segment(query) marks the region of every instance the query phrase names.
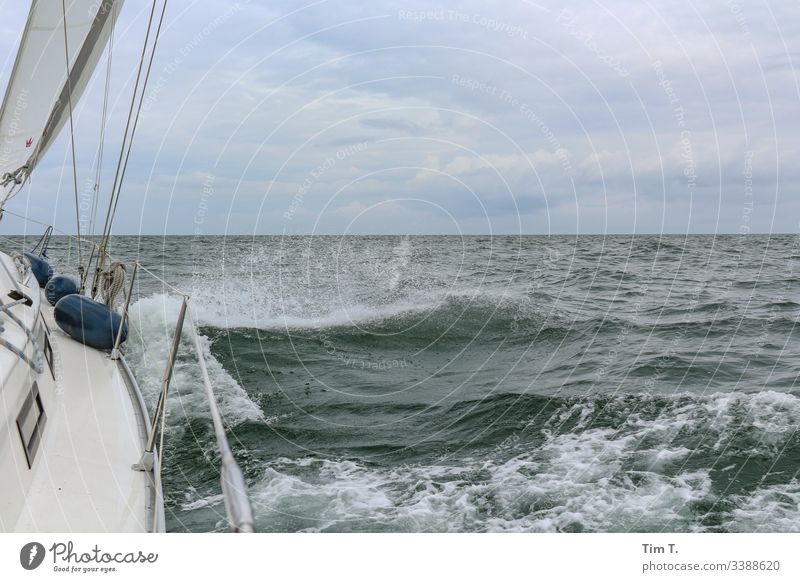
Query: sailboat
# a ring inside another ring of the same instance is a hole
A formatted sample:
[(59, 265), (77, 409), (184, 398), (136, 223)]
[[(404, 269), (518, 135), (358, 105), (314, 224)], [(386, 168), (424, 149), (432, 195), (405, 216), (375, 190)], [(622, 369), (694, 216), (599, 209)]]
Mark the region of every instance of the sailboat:
[[(166, 404), (172, 371), (182, 335), (193, 337), (219, 447), (221, 483), (232, 531), (253, 532), (254, 522), (243, 476), (231, 453), (205, 366), (187, 299), (184, 295), (158, 399), (151, 416), (134, 375), (123, 355), (129, 324), (127, 316), (139, 264), (125, 265), (111, 260), (109, 249), (111, 227), (167, 2), (153, 1), (103, 232), (98, 244), (92, 241), (89, 255), (81, 255), (80, 221), (78, 217), (78, 276), (56, 273), (46, 257), (52, 226), (29, 252), (0, 252), (0, 532), (164, 532), (166, 525), (159, 450), (164, 441)], [(107, 46), (109, 68), (114, 29), (123, 0), (33, 0), (0, 111), (0, 217), (24, 186), (58, 135), (68, 129), (71, 140), (76, 209), (78, 216), (73, 113)]]

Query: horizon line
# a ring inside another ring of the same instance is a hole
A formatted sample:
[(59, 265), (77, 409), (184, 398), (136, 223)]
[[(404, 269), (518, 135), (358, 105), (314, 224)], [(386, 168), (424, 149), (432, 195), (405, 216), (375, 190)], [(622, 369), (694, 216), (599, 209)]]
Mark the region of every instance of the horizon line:
[[(261, 234), (245, 233), (205, 234), (181, 233), (152, 234), (130, 233), (116, 233), (109, 236), (114, 237), (189, 237), (200, 238), (223, 237), (296, 237), (300, 236), (351, 237), (382, 236), (392, 237), (403, 236), (475, 237), (505, 237), (516, 236), (523, 237), (538, 236), (542, 237), (555, 236), (775, 236), (800, 235), (800, 232), (751, 232), (746, 233), (738, 232), (702, 232), (692, 233), (654, 232), (626, 233), (617, 232), (603, 233), (569, 233), (565, 232), (549, 233), (470, 233), (458, 234), (424, 233), (348, 233), (341, 234), (325, 233), (265, 233)], [(40, 237), (42, 233), (6, 233), (1, 236), (25, 236)], [(52, 237), (68, 237), (77, 238), (77, 234), (59, 233), (53, 233)], [(103, 235), (83, 235), (81, 239), (99, 238)]]

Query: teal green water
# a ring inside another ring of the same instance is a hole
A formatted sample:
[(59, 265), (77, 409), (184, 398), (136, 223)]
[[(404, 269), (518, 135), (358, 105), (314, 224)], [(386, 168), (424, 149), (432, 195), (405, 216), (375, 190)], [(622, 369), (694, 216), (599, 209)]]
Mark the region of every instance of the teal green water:
[[(797, 238), (792, 236), (592, 237), (118, 237), (111, 251), (129, 259), (134, 257), (191, 296), (233, 446), (247, 478), (260, 531), (783, 531), (800, 529), (800, 404), (796, 382), (800, 362), (796, 324), (800, 308)], [(212, 431), (189, 341), (184, 338), (169, 407), (165, 482), (171, 531), (225, 530)], [(128, 356), (149, 399), (154, 400), (179, 300), (166, 287), (143, 277), (137, 291)], [(63, 257), (66, 242), (58, 240), (52, 254)]]

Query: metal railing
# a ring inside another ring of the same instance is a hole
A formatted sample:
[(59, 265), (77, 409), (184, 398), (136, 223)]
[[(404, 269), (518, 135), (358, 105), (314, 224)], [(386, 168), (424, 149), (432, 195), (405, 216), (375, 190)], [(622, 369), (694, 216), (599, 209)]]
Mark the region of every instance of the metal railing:
[(199, 336), (196, 330), (193, 318), (190, 312), (188, 320), (190, 331), (193, 339), (211, 412), (217, 442), (221, 458), (221, 484), (229, 522), (235, 532), (244, 533), (251, 533), (255, 531), (255, 524), (249, 497), (244, 477), (231, 451), (219, 410), (216, 403), (216, 399), (203, 356)]
[[(163, 502), (163, 497), (161, 478), (161, 457), (157, 452), (163, 454), (166, 416), (166, 406), (171, 381), (185, 324), (188, 319), (187, 328), (193, 342), (206, 396), (209, 406), (218, 449), (221, 457), (220, 480), (227, 515), (232, 531), (238, 533), (253, 533), (255, 529), (255, 522), (244, 476), (232, 453), (206, 365), (202, 347), (192, 316), (188, 309), (189, 296), (181, 293), (182, 299), (170, 350), (162, 379), (158, 398), (144, 452), (139, 462), (133, 466), (134, 469), (153, 473), (157, 495), (162, 495), (160, 501)], [(129, 306), (136, 274), (140, 265), (136, 262), (122, 314), (122, 319), (111, 357), (120, 358), (119, 346), (123, 327), (128, 318)], [(157, 531), (159, 525), (157, 515), (153, 522), (153, 531)], [(157, 449), (155, 440), (159, 441)]]
[(53, 231), (53, 226), (48, 226), (44, 233), (34, 247), (32, 248), (30, 252), (36, 255), (38, 250), (38, 256), (46, 256), (46, 254)]

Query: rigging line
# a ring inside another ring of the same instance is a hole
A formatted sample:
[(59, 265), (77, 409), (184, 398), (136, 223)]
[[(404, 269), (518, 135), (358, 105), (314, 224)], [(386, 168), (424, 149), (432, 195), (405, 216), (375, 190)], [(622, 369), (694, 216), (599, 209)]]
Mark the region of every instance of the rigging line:
[[(65, 0), (62, 0), (63, 29), (67, 79), (67, 89), (70, 127), (70, 134), (72, 158), (73, 181), (74, 189), (77, 236), (79, 243), (81, 238), (79, 197), (78, 193), (76, 159), (74, 135), (73, 114), (71, 92), (72, 94), (70, 63), (68, 45)], [(83, 270), (82, 258), (80, 244), (78, 244), (78, 256), (79, 270)]]
[[(112, 26), (110, 31), (105, 84), (103, 106), (101, 118), (101, 127), (98, 147), (97, 166), (94, 185), (93, 189), (94, 193), (90, 222), (90, 234), (94, 234), (98, 204), (99, 189), (104, 153), (104, 146), (107, 118), (107, 112), (110, 90), (110, 83), (112, 63), (114, 38), (114, 26)], [(112, 23), (115, 19), (117, 7), (115, 3), (112, 9), (114, 13), (112, 16)]]
[[(52, 225), (52, 224), (40, 221), (29, 217), (23, 214), (16, 213), (8, 210), (3, 210), (6, 214), (20, 218), (26, 221), (47, 227), (53, 227), (53, 231), (66, 237), (71, 240), (78, 240), (75, 236)], [(80, 244), (85, 244), (95, 248), (99, 245), (91, 240), (86, 238), (79, 240)], [(21, 236), (27, 236), (26, 234)]]
[[(148, 274), (154, 279), (177, 294), (189, 298), (190, 296), (187, 292), (169, 283), (163, 278), (140, 263), (139, 268)], [(6, 214), (43, 226), (52, 226), (52, 225), (9, 210), (3, 210)], [(77, 239), (75, 236), (54, 226), (53, 231), (59, 235), (65, 236), (70, 242)], [(90, 245), (93, 251), (99, 247), (98, 243), (85, 238), (80, 241), (83, 244)], [(4, 240), (15, 244), (18, 242), (6, 237), (0, 235), (0, 240)], [(123, 260), (119, 257), (116, 257), (109, 254), (108, 256), (110, 260)]]
[(139, 268), (143, 270), (148, 274), (168, 288), (177, 294), (187, 298), (188, 299), (190, 297), (189, 294), (169, 283), (161, 277), (155, 273), (151, 271), (139, 263)]
[[(153, 0), (141, 56), (139, 63), (130, 106), (123, 137), (122, 144), (118, 160), (111, 192), (112, 200), (116, 190), (121, 166), (123, 161), (126, 144), (128, 140), (130, 125), (142, 72), (148, 42), (151, 32), (153, 19), (157, 2), (157, 0)], [(104, 224), (103, 233), (104, 239), (110, 229), (109, 221), (111, 216), (111, 201), (110, 201)]]
[(157, 28), (154, 37), (153, 45), (151, 51), (139, 101), (128, 147), (119, 181), (111, 215), (111, 222), (113, 223), (121, 190), (125, 175), (132, 147), (133, 139), (137, 128), (140, 115), (144, 100), (144, 96), (149, 79), (157, 45), (163, 22), (168, 0), (164, 0)]
[[(52, 224), (40, 221), (29, 217), (23, 214), (18, 213), (8, 210), (4, 210), (4, 213), (13, 216), (20, 218), (26, 221), (31, 222), (43, 226), (52, 226)], [(66, 232), (54, 227), (54, 231), (71, 238), (76, 238), (73, 236)], [(85, 240), (81, 242), (83, 242), (87, 244), (91, 244), (91, 241)]]
[(158, 0), (153, 0), (138, 68), (122, 142), (111, 191), (102, 234), (92, 283), (91, 296), (95, 297), (99, 281), (99, 274), (103, 271), (105, 260), (105, 248), (111, 229), (112, 207), (125, 151), (132, 116), (145, 59), (146, 51), (152, 28), (153, 19)]

